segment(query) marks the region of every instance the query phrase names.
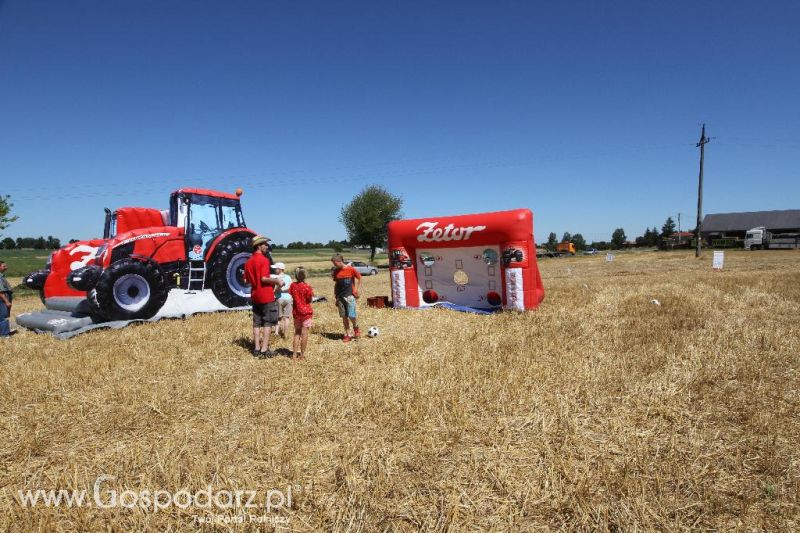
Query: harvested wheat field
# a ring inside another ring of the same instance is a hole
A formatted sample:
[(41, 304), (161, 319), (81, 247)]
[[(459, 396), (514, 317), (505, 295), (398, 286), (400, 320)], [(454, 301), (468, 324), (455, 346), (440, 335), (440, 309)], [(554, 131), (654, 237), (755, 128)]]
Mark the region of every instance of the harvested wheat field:
[[(23, 331), (4, 344), (0, 368), (0, 530), (322, 530), (345, 531), (483, 530), (506, 531), (550, 529), (617, 530), (741, 529), (796, 530), (800, 527), (800, 252), (728, 252), (724, 272), (712, 272), (710, 253), (698, 262), (691, 253), (621, 254), (610, 264), (603, 257), (540, 260), (547, 296), (539, 311), (480, 316), (443, 311), (395, 311), (360, 308), (362, 326), (378, 325), (382, 335), (344, 345), (340, 340), (341, 324), (331, 303), (317, 305), (308, 361), (255, 360), (249, 352), (249, 315), (243, 312), (209, 315), (86, 334), (66, 342)], [(81, 506), (22, 506), (18, 494), (30, 489), (86, 490), (86, 501)], [(259, 508), (229, 508), (225, 491), (253, 491)], [(364, 296), (389, 294), (387, 273), (365, 279)], [(318, 294), (332, 296), (330, 279), (310, 279)], [(15, 313), (39, 307), (32, 295), (16, 301)], [(158, 490), (172, 502), (161, 509), (146, 499)], [(100, 506), (92, 494), (99, 476), (100, 480)], [(206, 505), (202, 490), (210, 490), (213, 505)]]

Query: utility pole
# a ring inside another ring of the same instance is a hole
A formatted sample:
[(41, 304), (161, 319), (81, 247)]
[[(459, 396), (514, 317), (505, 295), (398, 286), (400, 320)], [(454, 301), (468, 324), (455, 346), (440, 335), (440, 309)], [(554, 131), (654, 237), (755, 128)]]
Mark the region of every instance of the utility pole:
[(703, 189), (704, 150), (704, 146), (710, 141), (705, 135), (705, 124), (702, 125), (701, 137), (696, 146), (700, 148), (700, 162), (699, 175), (698, 196), (697, 219), (696, 252), (696, 257), (700, 258), (701, 250), (702, 201)]
[(681, 240), (681, 214), (680, 212), (676, 215), (678, 215), (678, 245), (680, 248)]

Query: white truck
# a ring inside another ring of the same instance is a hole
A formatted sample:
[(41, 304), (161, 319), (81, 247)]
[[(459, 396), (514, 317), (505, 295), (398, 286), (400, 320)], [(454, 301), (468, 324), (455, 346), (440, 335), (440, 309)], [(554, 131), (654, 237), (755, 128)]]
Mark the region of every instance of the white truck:
[(796, 233), (787, 233), (777, 234), (767, 231), (765, 227), (761, 226), (747, 230), (744, 242), (744, 250), (750, 250), (773, 249), (795, 249), (800, 248), (800, 234)]

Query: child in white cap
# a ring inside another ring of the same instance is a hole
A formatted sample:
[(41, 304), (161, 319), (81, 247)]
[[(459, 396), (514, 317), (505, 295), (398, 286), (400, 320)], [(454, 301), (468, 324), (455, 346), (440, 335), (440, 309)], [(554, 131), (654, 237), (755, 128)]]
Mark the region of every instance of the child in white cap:
[(292, 314), (293, 301), (289, 290), (292, 280), (290, 276), (285, 273), (285, 264), (282, 262), (277, 262), (272, 266), (276, 273), (272, 276), (279, 279), (285, 283), (281, 286), (276, 286), (275, 293), (279, 309), (279, 322), (273, 329), (273, 333), (278, 334), (283, 338), (286, 338), (289, 331)]

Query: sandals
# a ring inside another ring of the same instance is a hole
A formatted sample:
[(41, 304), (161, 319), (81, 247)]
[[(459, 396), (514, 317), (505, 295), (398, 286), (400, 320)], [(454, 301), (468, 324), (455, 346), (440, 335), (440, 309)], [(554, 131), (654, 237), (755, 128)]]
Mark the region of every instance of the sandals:
[(259, 356), (257, 356), (261, 359), (268, 359), (274, 357), (277, 353), (271, 350), (268, 350), (266, 351), (259, 352)]

